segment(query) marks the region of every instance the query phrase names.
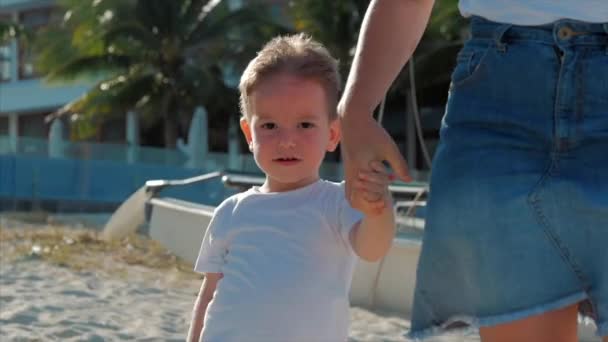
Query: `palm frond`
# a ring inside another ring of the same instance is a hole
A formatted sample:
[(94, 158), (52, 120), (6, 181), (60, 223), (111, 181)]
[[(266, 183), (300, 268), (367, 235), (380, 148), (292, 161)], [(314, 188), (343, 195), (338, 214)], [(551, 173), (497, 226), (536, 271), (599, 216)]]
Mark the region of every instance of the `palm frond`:
[(143, 97), (152, 92), (155, 86), (154, 75), (148, 74), (136, 74), (129, 78), (122, 75), (101, 81), (94, 86), (84, 95), (70, 102), (59, 109), (52, 113), (52, 117), (58, 117), (70, 114), (83, 115), (83, 118), (89, 118), (89, 120), (96, 115), (100, 115), (105, 117), (136, 108), (136, 104), (141, 101)]
[(185, 45), (195, 47), (201, 45), (206, 39), (213, 39), (226, 33), (227, 30), (233, 30), (238, 28), (239, 31), (246, 33), (248, 28), (252, 28), (264, 26), (277, 26), (268, 15), (263, 12), (264, 7), (262, 5), (250, 6), (231, 11), (224, 6), (215, 6), (215, 11), (206, 15), (203, 20), (199, 20), (196, 26), (193, 30), (187, 37), (185, 41)]
[(92, 77), (98, 77), (101, 75), (109, 73), (114, 73), (121, 70), (125, 70), (134, 63), (131, 56), (110, 54), (103, 54), (105, 55), (89, 56), (80, 57), (67, 63), (48, 74), (46, 78), (49, 81), (70, 81), (81, 78)]
[(180, 33), (181, 36), (186, 36), (191, 33), (193, 29), (198, 21), (198, 18), (203, 8), (207, 1), (205, 0), (186, 0), (183, 3), (182, 13), (181, 11), (180, 15), (182, 23)]
[(178, 23), (181, 7), (180, 5), (181, 1), (153, 0), (140, 1), (142, 0), (136, 2), (135, 11), (135, 17), (149, 30), (161, 36), (172, 36), (176, 30), (176, 24)]
[(129, 45), (134, 41), (147, 49), (153, 50), (161, 48), (161, 43), (158, 37), (138, 22), (133, 21), (126, 23), (122, 23), (110, 29), (101, 36), (107, 47), (119, 41), (132, 40)]

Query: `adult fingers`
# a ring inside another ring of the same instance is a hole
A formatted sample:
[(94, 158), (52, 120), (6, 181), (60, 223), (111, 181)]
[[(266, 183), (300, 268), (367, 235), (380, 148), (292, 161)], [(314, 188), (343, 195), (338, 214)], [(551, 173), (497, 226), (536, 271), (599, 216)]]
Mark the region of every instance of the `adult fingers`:
[(386, 145), (384, 153), (384, 158), (390, 165), (392, 169), (399, 179), (405, 182), (410, 182), (413, 180), (410, 176), (407, 163), (401, 154), (396, 144), (392, 141)]

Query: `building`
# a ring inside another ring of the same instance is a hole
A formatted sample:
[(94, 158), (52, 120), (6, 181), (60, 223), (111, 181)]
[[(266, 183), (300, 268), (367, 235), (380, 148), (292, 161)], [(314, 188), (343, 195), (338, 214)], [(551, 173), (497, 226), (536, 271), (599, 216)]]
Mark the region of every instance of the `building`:
[[(13, 152), (18, 152), (19, 137), (30, 138), (47, 138), (50, 125), (45, 122), (45, 116), (70, 101), (82, 95), (90, 85), (84, 84), (57, 86), (51, 86), (44, 83), (41, 76), (34, 67), (32, 50), (23, 39), (15, 39), (0, 47), (0, 137), (4, 136), (9, 142), (4, 144)], [(17, 22), (33, 32), (43, 28), (53, 20), (61, 19), (61, 14), (57, 11), (53, 0), (0, 0), (0, 22)]]

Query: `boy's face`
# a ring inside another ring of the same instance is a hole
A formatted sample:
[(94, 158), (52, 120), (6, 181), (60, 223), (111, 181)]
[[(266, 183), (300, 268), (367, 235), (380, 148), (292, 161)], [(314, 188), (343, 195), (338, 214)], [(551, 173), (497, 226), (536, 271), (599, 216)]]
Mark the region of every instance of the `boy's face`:
[(265, 190), (276, 192), (292, 190), (310, 184), (319, 179), (319, 168), (327, 151), (334, 151), (339, 141), (339, 125), (338, 120), (329, 121), (326, 93), (320, 83), (314, 80), (281, 73), (264, 80), (251, 91), (249, 117), (241, 119), (241, 128), (257, 163), (266, 175)]

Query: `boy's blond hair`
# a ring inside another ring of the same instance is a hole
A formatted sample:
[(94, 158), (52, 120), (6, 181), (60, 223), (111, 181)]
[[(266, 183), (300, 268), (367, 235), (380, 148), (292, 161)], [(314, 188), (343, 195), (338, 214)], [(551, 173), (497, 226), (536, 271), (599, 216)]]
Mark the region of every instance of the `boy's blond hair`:
[(314, 79), (322, 85), (326, 93), (330, 120), (334, 120), (337, 116), (336, 108), (341, 88), (341, 81), (338, 69), (338, 61), (332, 57), (328, 50), (321, 44), (313, 40), (310, 36), (301, 33), (293, 35), (276, 37), (269, 41), (248, 65), (241, 78), (239, 86), (240, 96), (240, 106), (241, 112), (246, 119), (250, 115), (249, 98), (255, 87), (269, 77), (281, 73), (286, 73), (298, 77)]

